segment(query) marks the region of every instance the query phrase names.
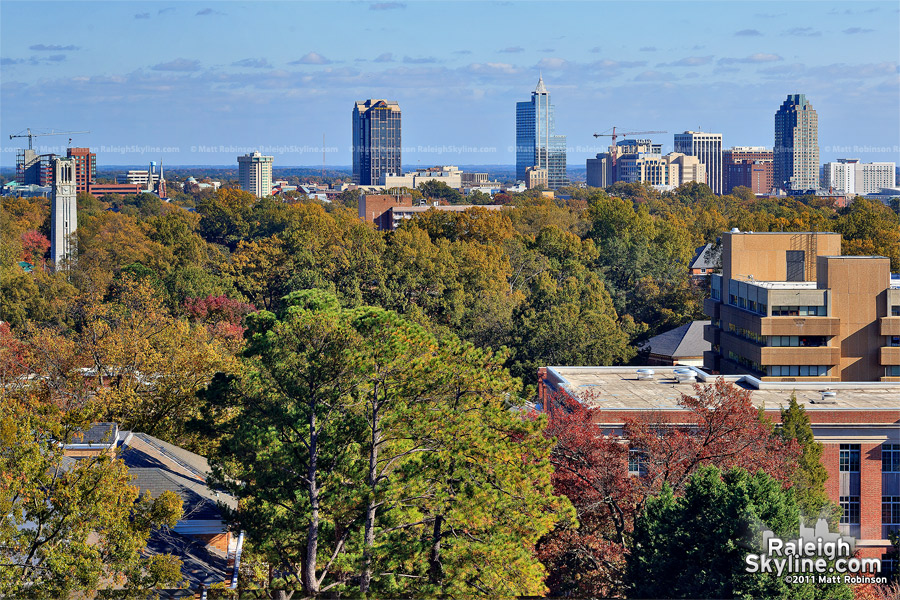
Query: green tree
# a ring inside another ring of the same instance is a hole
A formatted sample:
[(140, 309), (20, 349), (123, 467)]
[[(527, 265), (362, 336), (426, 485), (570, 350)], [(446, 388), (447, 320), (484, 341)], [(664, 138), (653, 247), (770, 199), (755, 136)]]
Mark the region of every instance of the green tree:
[(796, 440), (802, 452), (799, 458), (794, 475), (794, 481), (797, 490), (796, 495), (801, 514), (808, 523), (812, 524), (821, 516), (833, 521), (833, 526), (838, 513), (829, 499), (825, 489), (825, 483), (828, 478), (828, 473), (821, 461), (822, 451), (822, 444), (815, 441), (809, 419), (804, 408), (796, 401), (796, 395), (792, 393), (787, 408), (781, 408), (781, 424), (777, 431), (784, 441)]
[(808, 598), (823, 597), (848, 600), (854, 596), (849, 585), (841, 584), (790, 584), (774, 573), (747, 573), (745, 558), (749, 552), (760, 552), (761, 530), (768, 529), (780, 537), (797, 537), (799, 521), (799, 511), (792, 493), (783, 489), (779, 482), (760, 471), (753, 475), (742, 469), (733, 469), (724, 473), (714, 467), (701, 467), (691, 478), (682, 497), (676, 497), (668, 486), (664, 486), (660, 494), (647, 500), (644, 511), (636, 520), (628, 567), (631, 590), (629, 598)]
[(248, 533), (255, 548), (287, 576), (287, 586), (300, 587), (307, 596), (344, 590), (385, 595), (510, 595), (543, 593), (544, 570), (531, 552), (538, 538), (550, 529), (565, 505), (551, 493), (548, 442), (540, 433), (542, 422), (524, 419), (514, 411), (519, 385), (501, 366), (504, 358), (449, 338), (441, 341), (392, 312), (370, 307), (342, 308), (335, 296), (317, 289), (289, 294), (286, 309), (278, 315), (263, 312), (248, 317), (251, 335), (241, 379), (218, 378), (207, 392), (213, 412), (227, 415), (218, 431), (224, 434), (215, 469), (217, 478), (241, 498), (241, 509), (233, 516)]

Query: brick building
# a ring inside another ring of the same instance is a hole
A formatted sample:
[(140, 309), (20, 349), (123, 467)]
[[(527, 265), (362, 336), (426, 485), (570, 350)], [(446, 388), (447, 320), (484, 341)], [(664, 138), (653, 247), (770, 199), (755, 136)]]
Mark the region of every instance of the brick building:
[(67, 148), (67, 158), (74, 158), (76, 167), (76, 188), (78, 193), (89, 191), (90, 186), (96, 180), (96, 154), (91, 152), (89, 148)]
[[(809, 417), (815, 439), (823, 445), (822, 461), (829, 475), (825, 486), (830, 499), (843, 508), (840, 533), (858, 538), (856, 546), (860, 557), (887, 560), (889, 567), (896, 564), (896, 555), (890, 552), (889, 532), (900, 530), (900, 382), (834, 382), (826, 387), (812, 382), (767, 382), (748, 375), (727, 375), (721, 377), (749, 391), (751, 402), (764, 409), (766, 416), (774, 422), (780, 422), (780, 411), (793, 392)], [(625, 419), (634, 417), (642, 411), (659, 415), (669, 422), (685, 422), (690, 414), (677, 404), (680, 394), (694, 395), (693, 383), (703, 386), (711, 384), (717, 377), (695, 367), (655, 367), (651, 369), (636, 367), (546, 367), (539, 370), (539, 395), (542, 410), (553, 412), (557, 393), (602, 408), (597, 414), (598, 429), (621, 434)]]
[(734, 147), (723, 152), (724, 193), (731, 193), (735, 187), (742, 186), (750, 188), (754, 194), (769, 194), (773, 191), (774, 183), (774, 153), (764, 147)]

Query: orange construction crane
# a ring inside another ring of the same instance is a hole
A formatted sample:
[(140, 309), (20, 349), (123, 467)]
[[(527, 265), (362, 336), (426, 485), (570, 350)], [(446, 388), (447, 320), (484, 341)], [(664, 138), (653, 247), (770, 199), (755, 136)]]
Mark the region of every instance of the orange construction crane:
[(592, 136), (596, 138), (601, 137), (611, 137), (614, 150), (612, 153), (612, 164), (614, 168), (616, 163), (617, 153), (615, 150), (617, 137), (625, 137), (631, 135), (654, 134), (658, 134), (669, 133), (666, 131), (632, 131), (621, 133), (617, 133), (615, 126), (613, 126), (611, 134), (605, 133), (600, 134), (596, 133)]

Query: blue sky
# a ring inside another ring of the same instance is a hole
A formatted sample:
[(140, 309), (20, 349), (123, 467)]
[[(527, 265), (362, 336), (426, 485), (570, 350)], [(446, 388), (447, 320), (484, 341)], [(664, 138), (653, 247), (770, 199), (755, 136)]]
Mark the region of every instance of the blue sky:
[[(591, 135), (612, 128), (669, 131), (652, 137), (670, 150), (674, 133), (695, 128), (724, 134), (724, 145), (773, 145), (773, 115), (788, 93), (805, 93), (818, 113), (822, 162), (841, 157), (900, 162), (900, 15), (897, 2), (423, 2), (63, 2), (4, 0), (0, 5), (0, 164), (10, 167), (23, 140), (8, 137), (25, 129), (91, 130), (72, 142), (96, 149), (100, 165), (142, 164), (152, 159), (169, 164), (235, 165), (237, 154), (262, 145), (275, 155), (276, 166), (321, 164), (324, 133), (327, 165), (349, 165), (352, 102), (369, 98), (398, 100), (403, 111), (403, 164), (514, 164), (515, 102), (528, 99), (541, 71), (556, 108), (556, 133), (568, 135), (569, 166), (578, 166), (606, 146)], [(36, 138), (36, 146), (64, 151), (67, 136)]]

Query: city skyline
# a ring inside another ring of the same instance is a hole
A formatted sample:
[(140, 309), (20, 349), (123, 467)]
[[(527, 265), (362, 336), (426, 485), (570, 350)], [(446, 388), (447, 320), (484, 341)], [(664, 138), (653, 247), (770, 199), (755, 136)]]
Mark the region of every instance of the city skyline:
[[(835, 3), (819, 2), (719, 4), (699, 3), (554, 3), (476, 3), (412, 2), (276, 3), (90, 3), (39, 3), (4, 2), (0, 22), (2, 167), (12, 167), (22, 140), (8, 137), (25, 129), (91, 130), (72, 142), (97, 152), (99, 165), (144, 164), (150, 156), (169, 165), (229, 165), (235, 156), (258, 149), (285, 166), (321, 164), (324, 133), (327, 165), (352, 164), (345, 108), (361, 98), (391, 98), (404, 107), (403, 153), (407, 164), (515, 164), (515, 122), (508, 116), (542, 73), (557, 106), (556, 129), (568, 136), (568, 164), (577, 166), (607, 147), (591, 135), (611, 128), (667, 130), (669, 134), (650, 136), (667, 151), (673, 150), (673, 135), (690, 129), (723, 133), (723, 146), (773, 146), (772, 116), (787, 94), (806, 94), (818, 111), (822, 163), (842, 158), (900, 162), (900, 98), (896, 61), (897, 6), (888, 2)], [(36, 147), (65, 151), (66, 137), (36, 138)], [(543, 30), (537, 42), (526, 45), (521, 36), (538, 22)], [(267, 27), (274, 33), (266, 38), (253, 39), (248, 32)], [(437, 21), (453, 35), (433, 36)]]

